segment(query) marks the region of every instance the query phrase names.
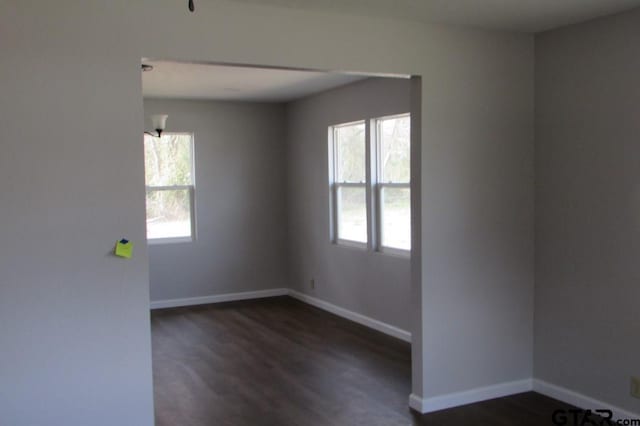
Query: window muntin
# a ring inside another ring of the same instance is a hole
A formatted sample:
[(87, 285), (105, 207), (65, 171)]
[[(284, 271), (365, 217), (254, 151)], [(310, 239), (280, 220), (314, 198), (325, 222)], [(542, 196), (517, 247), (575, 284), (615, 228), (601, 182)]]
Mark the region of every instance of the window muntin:
[(192, 241), (195, 233), (194, 202), (193, 138), (191, 133), (165, 133), (159, 138), (145, 134), (144, 143), (146, 191), (147, 239), (150, 241), (161, 242)]
[(410, 116), (407, 114), (396, 116), (380, 118), (375, 120), (376, 131), (377, 173), (376, 193), (378, 202), (379, 231), (378, 248), (381, 252), (387, 249), (409, 251), (411, 247), (410, 181)]
[(354, 243), (358, 245), (366, 245), (368, 241), (366, 158), (366, 129), (365, 122), (356, 122), (331, 127), (331, 144), (330, 151), (333, 157), (331, 162), (330, 181), (333, 203), (334, 242)]

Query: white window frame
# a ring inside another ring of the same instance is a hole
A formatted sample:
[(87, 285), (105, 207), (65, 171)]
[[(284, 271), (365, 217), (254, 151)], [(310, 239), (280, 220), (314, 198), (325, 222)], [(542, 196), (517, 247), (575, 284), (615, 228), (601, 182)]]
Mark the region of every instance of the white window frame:
[(383, 244), (383, 215), (382, 194), (385, 188), (402, 188), (411, 190), (411, 181), (405, 182), (392, 182), (394, 181), (384, 182), (383, 179), (382, 162), (378, 160), (382, 158), (382, 144), (380, 126), (382, 121), (392, 119), (410, 117), (410, 113), (403, 113), (380, 117), (377, 117), (371, 120), (371, 125), (374, 130), (371, 138), (371, 142), (375, 151), (375, 160), (373, 168), (376, 174), (374, 187), (375, 193), (375, 201), (374, 205), (375, 209), (376, 225), (376, 250), (383, 253), (409, 257), (411, 250), (385, 246)]
[[(366, 249), (370, 246), (371, 240), (371, 230), (369, 213), (370, 197), (370, 193), (367, 182), (370, 182), (370, 170), (368, 159), (369, 155), (368, 136), (369, 126), (367, 120), (361, 120), (329, 126), (329, 177), (330, 199), (330, 209), (331, 213), (330, 224), (330, 238), (333, 243), (345, 246), (357, 248)], [(336, 135), (338, 129), (361, 124), (365, 124), (365, 181), (355, 182), (338, 182), (338, 154), (337, 145), (338, 141)], [(341, 188), (350, 188), (364, 188), (366, 196), (365, 202), (365, 206), (367, 214), (367, 242), (357, 241), (339, 238), (338, 201), (338, 194)]]
[[(366, 119), (333, 125), (328, 127), (329, 155), (329, 173), (330, 241), (337, 245), (369, 250), (390, 255), (405, 257), (410, 257), (411, 250), (382, 246), (382, 193), (385, 188), (406, 188), (411, 190), (411, 182), (382, 182), (382, 165), (379, 160), (381, 156), (381, 141), (379, 128), (381, 121), (396, 118), (411, 117), (410, 113), (397, 114)], [(366, 182), (338, 182), (337, 177), (337, 145), (336, 129), (357, 124), (365, 124), (365, 146)], [(367, 243), (338, 238), (338, 191), (344, 187), (350, 187), (365, 188), (366, 198), (367, 232)]]
[(190, 223), (191, 227), (189, 236), (171, 237), (151, 238), (147, 236), (147, 244), (152, 245), (179, 243), (186, 243), (196, 241), (196, 234), (195, 193), (195, 137), (193, 132), (163, 132), (161, 136), (180, 135), (188, 135), (191, 141), (190, 146), (191, 185), (177, 185), (161, 186), (145, 185), (146, 193), (164, 191), (189, 190)]

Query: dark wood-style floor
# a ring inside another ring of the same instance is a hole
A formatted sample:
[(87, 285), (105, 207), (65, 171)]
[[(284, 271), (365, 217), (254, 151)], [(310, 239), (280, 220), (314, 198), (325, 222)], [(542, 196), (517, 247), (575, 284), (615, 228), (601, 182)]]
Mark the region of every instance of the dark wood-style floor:
[(551, 425), (552, 411), (570, 406), (531, 392), (419, 416), (407, 407), (410, 390), (410, 348), (408, 344), (304, 304), (288, 297), (161, 310), (152, 312), (153, 364), (156, 424), (160, 426), (286, 426), (290, 425), (311, 426), (359, 425), (374, 426), (414, 425), (449, 426), (468, 425), (479, 426)]

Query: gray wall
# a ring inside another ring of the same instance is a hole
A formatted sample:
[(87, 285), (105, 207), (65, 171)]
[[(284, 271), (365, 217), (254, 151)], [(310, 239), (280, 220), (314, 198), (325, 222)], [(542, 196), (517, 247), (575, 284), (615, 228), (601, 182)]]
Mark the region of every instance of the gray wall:
[[(0, 1), (0, 143), (0, 181), (4, 182), (0, 197), (0, 295), (0, 424), (20, 426), (49, 425), (152, 425), (153, 407), (149, 324), (148, 261), (145, 241), (142, 130), (143, 115), (139, 71), (134, 68), (138, 50), (124, 41), (132, 32), (119, 27), (115, 12), (80, 2), (62, 2), (53, 7), (45, 2), (18, 3), (13, 1)], [(118, 259), (111, 254), (117, 240), (124, 237), (135, 243), (133, 260)]]
[[(153, 424), (151, 380), (147, 251), (144, 241), (145, 225), (140, 57), (149, 57), (422, 75), (422, 255), (422, 281), (413, 283), (412, 316), (413, 350), (413, 391), (419, 395), (438, 395), (529, 375), (531, 264), (531, 128), (532, 36), (272, 7), (225, 0), (201, 2), (195, 15), (175, 0), (72, 0), (19, 2), (2, 0), (0, 4), (0, 138), (3, 150), (0, 173), (5, 190), (0, 192), (0, 237), (14, 244), (0, 246), (0, 325), (0, 416), (4, 423), (19, 425)], [(124, 235), (137, 242), (134, 260), (128, 262), (108, 256), (114, 242)], [(61, 250), (62, 243), (74, 246), (74, 251)]]
[[(410, 81), (405, 79), (369, 79), (287, 104), (287, 191), (289, 226), (289, 260), (291, 285), (295, 289), (326, 301), (406, 330), (410, 330), (410, 260), (406, 258), (338, 245), (331, 243), (329, 225), (328, 154), (327, 129), (331, 125), (394, 114), (410, 112)], [(315, 290), (310, 289), (310, 278), (315, 278)]]
[(640, 104), (640, 10), (541, 34), (536, 37), (536, 248), (535, 377), (635, 412), (640, 411), (640, 402), (629, 395), (629, 377), (640, 375), (638, 356), (640, 349), (640, 316), (637, 303), (640, 298), (640, 263), (637, 256), (640, 249), (640, 122), (639, 118)]
[(151, 301), (288, 287), (286, 265), (285, 153), (284, 130), (284, 106), (276, 104), (157, 100), (144, 100), (145, 116), (157, 113), (169, 114), (167, 130), (194, 132), (195, 154), (197, 240), (187, 243), (151, 244), (149, 248)]
[(510, 38), (478, 39), (473, 51), (468, 50), (468, 40), (459, 39), (447, 45), (448, 54), (431, 57), (435, 68), (422, 76), (422, 173), (422, 310), (425, 395), (433, 396), (532, 377), (534, 225), (533, 219), (533, 40), (528, 35)]

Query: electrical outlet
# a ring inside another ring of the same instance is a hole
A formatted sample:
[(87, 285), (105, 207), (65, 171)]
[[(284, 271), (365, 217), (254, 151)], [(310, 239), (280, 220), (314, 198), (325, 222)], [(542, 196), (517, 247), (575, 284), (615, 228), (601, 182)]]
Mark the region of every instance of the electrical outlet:
[(315, 280), (313, 277), (310, 281), (310, 287), (313, 291), (315, 288)]
[(633, 377), (632, 375), (631, 380), (631, 396), (635, 397), (640, 399), (640, 377)]

